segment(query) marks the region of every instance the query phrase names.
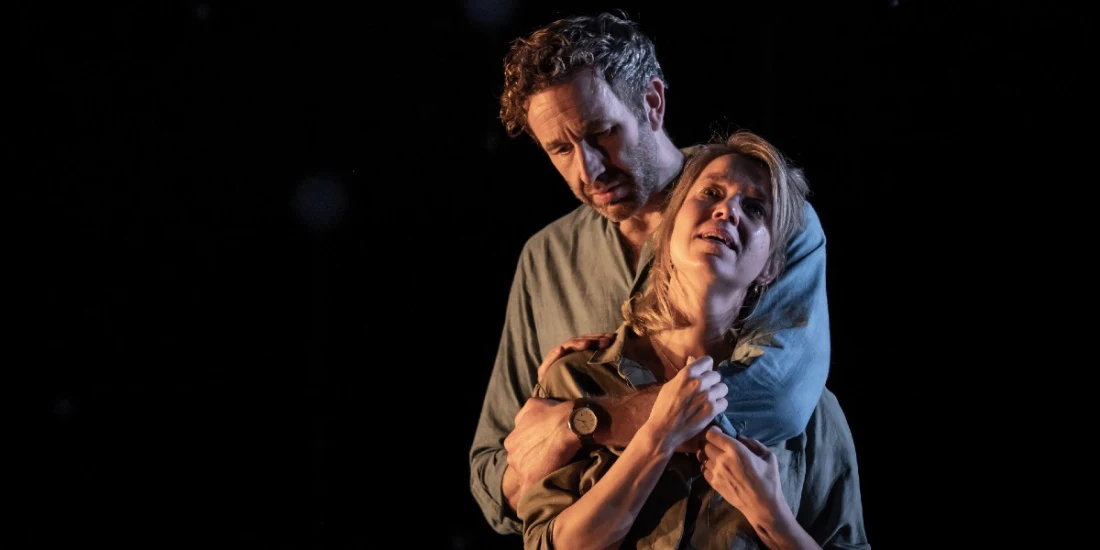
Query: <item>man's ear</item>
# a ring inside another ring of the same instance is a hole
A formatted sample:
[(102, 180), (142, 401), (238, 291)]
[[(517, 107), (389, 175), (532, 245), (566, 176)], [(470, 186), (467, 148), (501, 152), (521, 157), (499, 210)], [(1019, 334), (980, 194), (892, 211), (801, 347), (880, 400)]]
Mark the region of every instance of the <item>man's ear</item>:
[(663, 82), (658, 77), (652, 78), (647, 86), (643, 97), (645, 110), (649, 124), (654, 132), (660, 131), (663, 127), (663, 120), (665, 113), (665, 87)]

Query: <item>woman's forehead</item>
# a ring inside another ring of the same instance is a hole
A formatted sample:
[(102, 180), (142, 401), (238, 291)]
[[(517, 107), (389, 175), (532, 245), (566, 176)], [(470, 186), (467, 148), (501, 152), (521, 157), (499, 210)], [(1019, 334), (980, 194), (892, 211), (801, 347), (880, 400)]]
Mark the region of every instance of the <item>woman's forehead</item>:
[(770, 189), (769, 169), (756, 159), (735, 153), (719, 156), (710, 162), (702, 172), (699, 179), (703, 182), (719, 182), (740, 187), (747, 187), (756, 189), (764, 193)]

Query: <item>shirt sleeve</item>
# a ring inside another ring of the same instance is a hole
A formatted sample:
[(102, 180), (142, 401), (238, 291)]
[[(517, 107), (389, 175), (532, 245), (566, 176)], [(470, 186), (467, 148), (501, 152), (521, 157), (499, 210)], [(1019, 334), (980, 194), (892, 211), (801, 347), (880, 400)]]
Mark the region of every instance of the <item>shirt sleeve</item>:
[(510, 291), (504, 325), (493, 370), (489, 381), (473, 443), (469, 452), (471, 492), (488, 523), (497, 532), (503, 534), (520, 534), (522, 527), (517, 517), (509, 509), (502, 495), (502, 479), (507, 463), (507, 453), (503, 446), (504, 440), (514, 427), (514, 418), (531, 393), (537, 378), (537, 369), (541, 360), (529, 286), (534, 266), (529, 244), (522, 251)]
[(586, 458), (568, 464), (544, 478), (540, 484), (531, 487), (518, 504), (519, 514), (525, 526), (523, 534), (525, 550), (551, 550), (555, 548), (553, 538), (554, 521), (563, 511), (576, 502), (596, 484), (607, 472), (614, 463), (616, 458), (614, 454), (605, 448), (592, 449)]
[(758, 335), (747, 344), (751, 349), (746, 355), (751, 356), (750, 367), (734, 364), (722, 370), (723, 380), (729, 388), (725, 417), (737, 432), (758, 440), (765, 445), (772, 446), (799, 435), (806, 427), (824, 387), (828, 375), (831, 350), (828, 305), (826, 293), (826, 238), (816, 212), (806, 203), (803, 229), (789, 242), (786, 269), (763, 297), (745, 327), (746, 333)]

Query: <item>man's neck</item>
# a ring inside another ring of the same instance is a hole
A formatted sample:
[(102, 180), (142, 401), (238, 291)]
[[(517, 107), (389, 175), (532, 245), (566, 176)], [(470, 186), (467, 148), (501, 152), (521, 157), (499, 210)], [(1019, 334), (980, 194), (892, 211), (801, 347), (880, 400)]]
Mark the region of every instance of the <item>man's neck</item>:
[(645, 241), (661, 221), (662, 212), (654, 197), (643, 209), (618, 224), (619, 233), (625, 245), (637, 252), (641, 249)]
[(657, 191), (649, 199), (646, 205), (633, 215), (619, 223), (618, 227), (621, 240), (631, 266), (637, 272), (640, 254), (646, 240), (661, 221), (662, 209), (676, 179), (680, 176), (686, 159), (682, 151), (675, 147), (663, 132), (658, 134), (658, 175), (660, 183)]

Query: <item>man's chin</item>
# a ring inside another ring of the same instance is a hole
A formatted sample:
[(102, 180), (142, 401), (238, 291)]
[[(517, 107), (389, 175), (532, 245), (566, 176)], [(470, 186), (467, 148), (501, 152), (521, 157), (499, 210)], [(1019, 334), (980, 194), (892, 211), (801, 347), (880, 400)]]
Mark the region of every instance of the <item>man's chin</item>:
[(634, 215), (639, 210), (637, 202), (630, 198), (616, 203), (599, 206), (592, 206), (599, 214), (613, 222), (620, 222)]

